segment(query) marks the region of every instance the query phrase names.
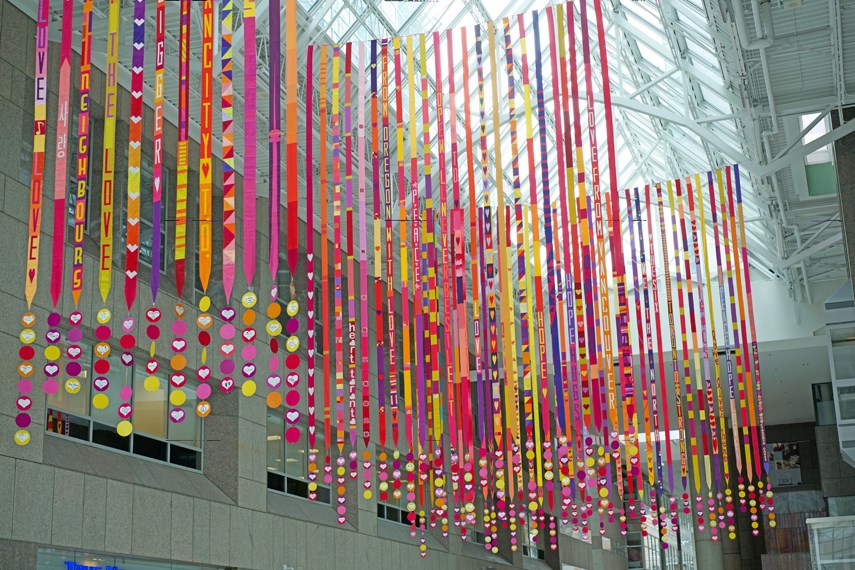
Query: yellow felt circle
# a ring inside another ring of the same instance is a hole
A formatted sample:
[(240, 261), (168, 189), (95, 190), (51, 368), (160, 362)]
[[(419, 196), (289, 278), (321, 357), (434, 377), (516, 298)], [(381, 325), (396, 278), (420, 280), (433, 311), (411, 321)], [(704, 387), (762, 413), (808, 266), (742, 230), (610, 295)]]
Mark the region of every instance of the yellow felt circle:
[(150, 376), (145, 379), (143, 383), (144, 389), (148, 392), (153, 392), (157, 391), (160, 387), (160, 380), (154, 376)]
[(255, 293), (251, 292), (246, 292), (242, 297), (241, 301), (242, 305), (246, 308), (251, 308), (255, 305), (257, 301), (257, 297)]
[(538, 508), (538, 503), (535, 501), (531, 501), (528, 506), (530, 511), (536, 511)]
[(170, 403), (174, 406), (178, 407), (183, 405), (186, 401), (186, 395), (184, 391), (179, 388), (171, 393), (169, 397)]
[(248, 380), (243, 383), (241, 387), (241, 391), (244, 396), (249, 397), (256, 393), (256, 384), (253, 380)]
[(103, 308), (98, 311), (96, 315), (96, 319), (99, 324), (105, 324), (109, 322), (111, 318), (111, 314), (110, 310), (106, 308)]
[(289, 316), (294, 317), (299, 310), (299, 304), (296, 300), (292, 300), (288, 302), (286, 308), (286, 312)]
[(81, 388), (81, 384), (79, 380), (75, 378), (70, 378), (65, 383), (65, 390), (70, 394), (77, 394)]
[(366, 500), (370, 500), (372, 497), (372, 493), (370, 490), (366, 490), (363, 495)]
[(127, 437), (133, 432), (133, 427), (131, 422), (127, 420), (123, 420), (117, 425), (116, 430), (119, 435), (123, 437)]
[(101, 410), (106, 408), (109, 404), (109, 398), (104, 393), (99, 393), (94, 396), (92, 400), (92, 405), (97, 409)]
[(286, 347), (287, 351), (293, 353), (299, 348), (300, 344), (300, 340), (296, 335), (292, 335), (287, 339), (286, 343)]
[(44, 351), (44, 355), (47, 360), (58, 360), (61, 354), (59, 347), (55, 345), (47, 346)]
[(31, 436), (27, 430), (22, 429), (17, 431), (14, 435), (14, 442), (20, 446), (24, 446), (30, 442)]
[(210, 309), (211, 303), (211, 302), (210, 298), (206, 295), (200, 299), (199, 304), (199, 308), (202, 312), (206, 312)]
[(271, 336), (277, 336), (281, 333), (282, 329), (282, 325), (276, 320), (271, 320), (266, 324), (266, 329), (267, 333)]

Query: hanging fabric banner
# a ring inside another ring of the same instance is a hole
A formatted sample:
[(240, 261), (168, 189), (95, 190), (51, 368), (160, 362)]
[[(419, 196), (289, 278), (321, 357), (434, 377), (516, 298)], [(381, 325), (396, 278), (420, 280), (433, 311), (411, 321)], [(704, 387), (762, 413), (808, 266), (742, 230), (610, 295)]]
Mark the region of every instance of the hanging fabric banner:
[[(111, 330), (109, 326), (111, 311), (106, 307), (112, 281), (113, 230), (115, 145), (116, 117), (118, 106), (117, 84), (118, 78), (118, 51), (120, 20), (119, 0), (111, 0), (109, 7), (107, 43), (107, 70), (105, 86), (105, 107), (101, 192), (99, 288), (104, 307), (95, 314), (97, 319), (95, 354), (96, 361), (93, 367), (95, 374), (92, 381), (92, 406), (99, 410), (105, 410), (109, 404), (109, 398), (106, 392), (110, 382), (106, 375), (110, 368), (110, 363), (107, 359), (111, 352), (109, 341)], [(128, 430), (124, 435), (130, 435)]]
[(62, 289), (63, 271), (65, 254), (64, 250), (65, 242), (67, 170), (69, 147), (68, 133), (71, 116), (70, 107), (71, 43), (73, 24), (73, 0), (63, 0), (61, 41), (60, 48), (59, 85), (58, 95), (55, 160), (54, 173), (54, 214), (52, 252), (52, 267), (50, 291), (53, 307), (56, 308)]
[[(48, 41), (50, 6), (50, 0), (39, 0), (37, 18), (33, 143), (33, 147), (29, 199), (27, 255), (25, 282), (25, 295), (27, 303), (27, 311), (22, 315), (21, 322), (22, 329), (19, 336), (23, 346), (19, 350), (20, 363), (18, 367), (19, 380), (16, 404), (18, 411), (14, 422), (18, 428), (13, 437), (16, 444), (23, 446), (31, 442), (31, 435), (27, 428), (32, 424), (30, 415), (32, 383), (30, 379), (34, 371), (34, 366), (31, 362), (36, 353), (32, 345), (36, 339), (34, 328), (36, 324), (36, 316), (31, 310), (38, 283), (38, 269), (44, 177), (44, 157), (47, 128), (47, 93)], [(54, 367), (58, 374), (58, 367), (48, 362), (45, 366), (46, 379), (43, 386), (49, 389)]]
[(189, 148), (188, 136), (189, 118), (189, 84), (190, 30), (190, 0), (180, 0), (179, 63), (178, 70), (179, 78), (178, 125), (177, 178), (175, 200), (175, 235), (174, 262), (176, 290), (179, 299), (183, 294), (185, 278), (186, 238), (187, 228), (187, 199)]
[[(306, 66), (307, 88), (306, 132), (306, 203), (306, 266), (307, 312), (306, 318), (307, 334), (307, 423), (308, 445), (309, 499), (314, 501), (317, 497), (317, 453), (316, 444), (315, 355), (316, 337), (315, 314), (314, 245), (314, 147), (313, 143), (314, 131), (314, 116), (313, 112), (314, 94), (313, 84), (314, 78), (314, 47), (310, 44), (307, 48)], [(325, 49), (320, 49), (322, 61), (320, 83), (325, 87)], [(322, 86), (321, 98), (325, 96)]]

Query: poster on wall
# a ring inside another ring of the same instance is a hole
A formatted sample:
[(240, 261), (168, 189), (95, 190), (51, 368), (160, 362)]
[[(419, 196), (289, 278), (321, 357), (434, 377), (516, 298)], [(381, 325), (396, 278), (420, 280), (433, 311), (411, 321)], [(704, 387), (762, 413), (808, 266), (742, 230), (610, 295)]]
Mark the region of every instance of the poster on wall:
[(772, 443), (767, 446), (770, 463), (769, 472), (770, 482), (774, 487), (785, 486), (797, 486), (802, 484), (799, 447), (798, 443)]

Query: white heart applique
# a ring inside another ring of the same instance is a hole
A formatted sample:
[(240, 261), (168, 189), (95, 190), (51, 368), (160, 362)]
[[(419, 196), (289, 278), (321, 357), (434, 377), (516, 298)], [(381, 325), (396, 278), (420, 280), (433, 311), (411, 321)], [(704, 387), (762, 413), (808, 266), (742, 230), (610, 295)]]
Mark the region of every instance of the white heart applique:
[(285, 415), (287, 420), (289, 424), (295, 424), (300, 418), (300, 413), (296, 410), (289, 410)]
[(67, 352), (68, 357), (74, 359), (78, 358), (81, 354), (81, 350), (79, 346), (73, 345), (68, 347), (66, 352)]
[(174, 408), (170, 413), (170, 418), (173, 423), (179, 423), (183, 421), (185, 417), (185, 412), (179, 408)]
[(118, 408), (118, 413), (121, 418), (126, 419), (131, 416), (132, 408), (130, 404), (123, 404)]

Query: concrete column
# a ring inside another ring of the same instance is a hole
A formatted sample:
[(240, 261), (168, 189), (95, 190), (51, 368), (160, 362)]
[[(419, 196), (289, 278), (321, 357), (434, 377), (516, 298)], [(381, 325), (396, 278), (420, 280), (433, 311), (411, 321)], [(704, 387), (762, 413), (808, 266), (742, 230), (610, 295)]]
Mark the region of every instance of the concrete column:
[(705, 527), (704, 531), (700, 532), (695, 529), (694, 536), (695, 555), (698, 566), (711, 570), (724, 570), (724, 552), (721, 538), (718, 542), (712, 541), (708, 528)]
[[(838, 187), (838, 197), (840, 205), (844, 246), (850, 278), (855, 267), (855, 132), (838, 140), (833, 144)], [(855, 119), (855, 108), (843, 109), (843, 119), (848, 122)], [(831, 112), (833, 129), (841, 125), (840, 115), (836, 112)]]

